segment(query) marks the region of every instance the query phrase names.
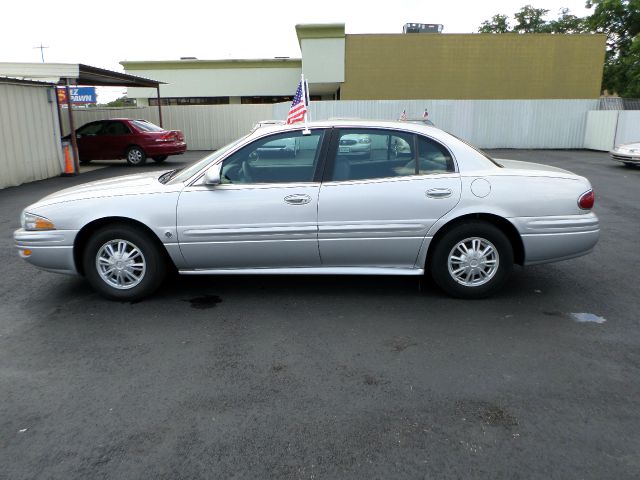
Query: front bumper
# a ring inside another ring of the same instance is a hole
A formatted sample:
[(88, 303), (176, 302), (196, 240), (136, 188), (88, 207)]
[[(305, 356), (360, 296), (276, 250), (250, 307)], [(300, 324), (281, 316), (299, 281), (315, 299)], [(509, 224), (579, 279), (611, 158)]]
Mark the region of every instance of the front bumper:
[(512, 218), (511, 220), (520, 233), (524, 246), (525, 256), (524, 265), (531, 265), (554, 262), (582, 256), (592, 251), (598, 241), (600, 232), (598, 219), (594, 212), (584, 214), (548, 217), (526, 217)]
[(15, 246), (18, 250), (20, 256), (28, 262), (41, 269), (53, 272), (69, 274), (78, 274), (75, 263), (73, 252), (73, 245), (77, 231), (65, 230), (33, 231), (27, 231), (23, 229), (19, 229), (14, 232), (14, 238)]
[(636, 165), (640, 164), (640, 153), (626, 153), (615, 151), (609, 151), (612, 160), (618, 162), (629, 164), (636, 164)]

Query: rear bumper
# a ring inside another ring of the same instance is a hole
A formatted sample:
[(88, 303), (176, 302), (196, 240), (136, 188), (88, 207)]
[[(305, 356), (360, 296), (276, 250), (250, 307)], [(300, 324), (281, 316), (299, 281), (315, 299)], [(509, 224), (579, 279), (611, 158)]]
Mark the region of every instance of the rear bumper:
[(58, 273), (73, 274), (78, 274), (75, 264), (73, 253), (73, 242), (77, 233), (76, 231), (62, 230), (57, 230), (36, 232), (19, 229), (14, 232), (14, 241), (20, 257), (35, 266), (41, 269)]
[(598, 240), (600, 231), (598, 217), (591, 212), (586, 214), (550, 217), (523, 217), (511, 219), (514, 224), (521, 234), (525, 253), (524, 265), (532, 265), (570, 259), (584, 255), (592, 251)]
[(159, 155), (175, 155), (184, 153), (187, 149), (187, 145), (186, 142), (180, 142), (166, 143), (158, 142), (160, 143), (147, 144), (144, 148), (146, 154), (151, 157)]

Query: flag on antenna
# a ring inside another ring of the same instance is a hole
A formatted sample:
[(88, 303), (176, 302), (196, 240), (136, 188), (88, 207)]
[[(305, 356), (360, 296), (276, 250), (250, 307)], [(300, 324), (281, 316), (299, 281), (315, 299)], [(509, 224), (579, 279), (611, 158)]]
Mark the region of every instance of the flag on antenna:
[(305, 83), (302, 79), (298, 85), (298, 86), (293, 100), (287, 117), (286, 124), (292, 124), (298, 122), (303, 121), (308, 109), (308, 102), (306, 90)]

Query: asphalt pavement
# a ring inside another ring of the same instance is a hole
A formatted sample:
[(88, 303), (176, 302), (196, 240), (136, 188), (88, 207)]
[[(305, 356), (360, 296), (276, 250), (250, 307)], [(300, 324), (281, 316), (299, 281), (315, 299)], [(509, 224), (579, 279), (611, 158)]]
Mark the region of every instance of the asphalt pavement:
[[(607, 154), (587, 151), (492, 151), (496, 157), (533, 161), (565, 168), (588, 177), (594, 185), (602, 232), (593, 254), (566, 262), (517, 269), (500, 295), (481, 301), (451, 300), (427, 282), (407, 277), (180, 277), (168, 281), (154, 297), (135, 303), (107, 301), (92, 291), (82, 279), (39, 271), (19, 258), (11, 241), (22, 208), (50, 192), (84, 182), (139, 171), (116, 162), (98, 162), (75, 178), (54, 178), (0, 191), (0, 479), (147, 479), (280, 478), (585, 479), (631, 479), (640, 477), (640, 330), (638, 290), (640, 219), (640, 171), (611, 163)], [(205, 154), (191, 151), (183, 157), (171, 157), (162, 168), (174, 168)]]

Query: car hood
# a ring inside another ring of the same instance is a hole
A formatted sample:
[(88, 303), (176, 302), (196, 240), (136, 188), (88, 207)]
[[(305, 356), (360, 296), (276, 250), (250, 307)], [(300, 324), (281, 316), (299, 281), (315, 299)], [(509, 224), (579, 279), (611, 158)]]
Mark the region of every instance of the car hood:
[(632, 142), (634, 143), (621, 144), (616, 146), (614, 150), (618, 150), (618, 149), (622, 148), (626, 150), (639, 150), (640, 152), (640, 142)]
[(58, 191), (43, 198), (33, 205), (44, 206), (64, 202), (96, 198), (126, 195), (133, 195), (158, 193), (167, 191), (169, 187), (159, 182), (158, 177), (164, 172), (160, 171), (154, 171), (154, 172), (122, 176), (90, 182)]
[(517, 171), (517, 174), (523, 174), (526, 170), (530, 174), (536, 174), (536, 173), (548, 176), (551, 173), (555, 174), (552, 176), (564, 177), (564, 178), (568, 177), (575, 178), (579, 176), (569, 171), (556, 167), (536, 163), (505, 159), (494, 159), (507, 170), (513, 170)]

